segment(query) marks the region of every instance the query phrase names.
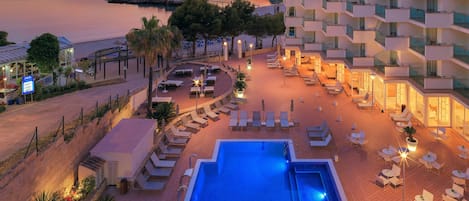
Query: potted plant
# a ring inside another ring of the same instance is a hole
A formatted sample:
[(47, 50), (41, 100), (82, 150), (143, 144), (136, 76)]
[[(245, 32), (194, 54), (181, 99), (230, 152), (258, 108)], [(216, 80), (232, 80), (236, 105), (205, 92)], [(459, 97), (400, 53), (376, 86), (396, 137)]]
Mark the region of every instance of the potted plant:
[(246, 77), (246, 75), (244, 73), (240, 72), (237, 74), (237, 80), (244, 81), (245, 81)]
[(415, 128), (411, 126), (408, 126), (404, 128), (404, 131), (407, 135), (406, 140), (409, 151), (415, 151), (417, 147), (418, 141), (417, 139), (412, 136), (416, 133), (416, 129)]
[(246, 82), (242, 80), (237, 80), (234, 85), (235, 90), (236, 94), (236, 95), (238, 98), (242, 98), (244, 95), (244, 91), (246, 87)]

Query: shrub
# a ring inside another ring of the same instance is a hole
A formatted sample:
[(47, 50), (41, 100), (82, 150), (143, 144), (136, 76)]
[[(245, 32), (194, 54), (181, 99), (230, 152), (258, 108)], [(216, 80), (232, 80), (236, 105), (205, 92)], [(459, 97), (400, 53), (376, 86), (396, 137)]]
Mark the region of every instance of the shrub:
[(6, 107), (4, 105), (0, 105), (0, 113), (4, 112), (5, 110), (6, 112)]

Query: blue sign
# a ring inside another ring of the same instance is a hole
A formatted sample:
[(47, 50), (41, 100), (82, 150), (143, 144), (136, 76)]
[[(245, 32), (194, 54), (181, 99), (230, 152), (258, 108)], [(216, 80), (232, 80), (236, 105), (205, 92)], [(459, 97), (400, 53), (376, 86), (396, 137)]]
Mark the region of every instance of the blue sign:
[(24, 76), (22, 80), (22, 95), (26, 95), (34, 93), (34, 88), (35, 90), (34, 84), (34, 80), (33, 76)]

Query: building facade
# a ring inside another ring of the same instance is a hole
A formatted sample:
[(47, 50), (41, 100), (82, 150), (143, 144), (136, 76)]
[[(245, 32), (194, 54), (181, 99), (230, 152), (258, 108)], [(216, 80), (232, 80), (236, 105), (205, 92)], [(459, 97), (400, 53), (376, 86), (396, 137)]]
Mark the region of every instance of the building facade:
[(450, 127), (469, 140), (469, 78), (469, 1), (459, 0), (299, 0), (285, 0), (285, 56), (297, 64), (306, 65), (331, 79), (335, 79), (351, 89), (353, 93), (369, 93), (378, 107), (387, 111), (400, 110), (403, 104), (412, 112), (414, 118), (427, 127)]

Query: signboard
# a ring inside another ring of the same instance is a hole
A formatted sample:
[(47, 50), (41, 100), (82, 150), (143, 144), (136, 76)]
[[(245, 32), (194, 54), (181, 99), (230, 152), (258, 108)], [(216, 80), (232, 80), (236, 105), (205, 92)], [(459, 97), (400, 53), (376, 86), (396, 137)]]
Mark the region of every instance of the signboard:
[(22, 80), (22, 95), (26, 95), (34, 93), (34, 80), (33, 76), (24, 76)]

